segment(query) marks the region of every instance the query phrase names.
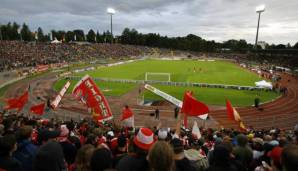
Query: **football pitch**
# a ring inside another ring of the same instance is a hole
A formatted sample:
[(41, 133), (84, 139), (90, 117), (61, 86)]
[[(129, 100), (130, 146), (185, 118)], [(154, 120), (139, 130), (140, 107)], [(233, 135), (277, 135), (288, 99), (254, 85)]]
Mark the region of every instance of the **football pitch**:
[[(110, 78), (117, 79), (140, 80), (145, 80), (145, 76), (146, 72), (155, 73), (169, 73), (171, 78), (170, 78), (172, 82), (186, 82), (199, 83), (220, 84), (246, 86), (254, 86), (254, 82), (262, 80), (258, 75), (238, 66), (236, 64), (226, 61), (206, 61), (184, 60), (177, 61), (157, 60), (143, 60), (130, 63), (107, 67), (100, 67), (96, 70), (83, 72), (75, 74), (73, 76), (83, 76), (88, 74), (93, 78)], [(157, 85), (152, 85), (178, 98), (182, 100), (183, 94), (186, 90), (192, 90), (197, 98), (208, 104), (219, 105), (224, 105), (226, 98), (230, 99), (235, 106), (247, 106), (253, 104), (253, 100), (258, 93), (262, 102), (267, 102), (279, 96), (279, 93), (254, 90), (241, 90), (217, 88), (185, 87)], [(104, 94), (108, 96), (120, 96), (137, 87), (137, 84), (129, 83), (122, 83), (95, 81)], [(150, 75), (147, 79), (159, 81), (165, 81), (169, 78), (164, 75)], [(157, 100), (162, 99), (148, 91), (145, 91), (144, 96), (145, 100)], [(62, 79), (56, 82), (53, 89), (58, 90), (63, 86), (66, 81)], [(70, 92), (77, 81), (73, 80), (68, 92)]]
[(83, 76), (88, 73), (91, 77), (112, 78), (128, 79), (137, 80), (145, 80), (145, 72), (158, 73), (171, 73), (171, 82), (194, 82), (214, 84), (226, 84), (233, 85), (250, 86), (254, 86), (254, 82), (261, 80), (257, 75), (238, 66), (232, 63), (224, 61), (201, 61), (187, 60), (181, 61), (153, 60), (142, 60), (134, 62), (115, 66), (111, 67), (104, 67), (97, 70), (87, 72), (78, 74), (78, 75)]

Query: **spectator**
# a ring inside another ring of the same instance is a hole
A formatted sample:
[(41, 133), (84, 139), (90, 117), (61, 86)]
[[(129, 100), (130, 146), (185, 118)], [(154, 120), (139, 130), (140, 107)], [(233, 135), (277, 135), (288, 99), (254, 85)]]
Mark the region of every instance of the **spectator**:
[(164, 141), (157, 141), (152, 147), (149, 152), (148, 158), (150, 166), (153, 171), (173, 171), (175, 167), (174, 158), (174, 154), (173, 150), (170, 146), (169, 144)]
[(174, 151), (174, 156), (176, 168), (176, 171), (194, 171), (195, 169), (191, 164), (189, 160), (185, 157), (184, 150), (184, 148), (181, 140), (177, 138), (174, 138), (170, 143)]
[(190, 160), (192, 166), (194, 166), (196, 171), (202, 171), (206, 170), (209, 166), (208, 161), (208, 159), (200, 153), (201, 152), (197, 150), (192, 148), (192, 149), (185, 150), (184, 152), (187, 159)]
[(90, 162), (91, 170), (94, 171), (104, 171), (112, 168), (112, 155), (111, 151), (105, 148), (101, 148), (96, 150), (95, 150), (92, 155)]
[(121, 159), (116, 167), (117, 170), (120, 171), (128, 170), (133, 171), (137, 171), (141, 170), (144, 171), (149, 170), (148, 163), (146, 159), (146, 157), (150, 148), (154, 143), (154, 135), (152, 131), (150, 129), (146, 128), (140, 128), (136, 136), (134, 137), (133, 142), (134, 152), (126, 156)]
[(21, 171), (22, 169), (21, 163), (17, 160), (12, 157), (13, 152), (17, 149), (17, 147), (16, 138), (13, 136), (15, 135), (6, 135), (0, 138), (0, 169), (3, 169), (9, 171)]
[(0, 139), (4, 133), (4, 125), (2, 124), (0, 124)]
[(66, 171), (67, 169), (67, 165), (64, 158), (62, 146), (57, 142), (52, 140), (48, 141), (48, 142), (41, 146), (36, 155), (33, 163), (33, 167), (35, 171), (41, 171), (39, 170), (46, 171)]
[(66, 161), (68, 165), (70, 165), (74, 163), (77, 151), (77, 150), (74, 144), (70, 141), (69, 141), (68, 137), (69, 135), (69, 131), (66, 125), (61, 125), (60, 131), (61, 131), (59, 139), (59, 142), (63, 150), (64, 156)]
[(253, 159), (253, 153), (250, 147), (247, 145), (248, 141), (247, 137), (243, 134), (239, 134), (237, 137), (237, 141), (238, 145), (234, 148), (233, 153), (235, 156), (236, 160), (239, 160), (245, 168), (248, 168), (250, 164), (250, 163)]
[(125, 136), (121, 134), (122, 135), (118, 136), (117, 141), (117, 147), (115, 151), (114, 150), (114, 155), (113, 166), (115, 167), (122, 158), (128, 154), (127, 151), (128, 151), (127, 144), (127, 140)]
[(253, 159), (258, 159), (262, 156), (264, 155), (263, 147), (264, 143), (263, 139), (259, 138), (254, 138), (253, 141)]
[(281, 158), (282, 148), (278, 146), (277, 146), (273, 148), (271, 152), (268, 153), (268, 155), (271, 159), (271, 166), (275, 169), (273, 170), (280, 171), (282, 170), (281, 162)]
[(75, 170), (80, 171), (89, 171), (91, 170), (90, 163), (91, 158), (95, 149), (93, 145), (87, 144), (89, 145), (85, 145), (81, 147), (78, 151), (76, 158), (75, 166)]
[(281, 161), (283, 168), (284, 171), (296, 171), (298, 167), (298, 146), (296, 145), (287, 145), (283, 150), (281, 156)]
[(21, 162), (23, 170), (26, 171), (30, 171), (32, 170), (33, 160), (35, 156), (38, 149), (37, 148), (31, 141), (32, 127), (30, 126), (22, 126), (19, 131), (18, 146), (17, 151), (12, 155)]
[(214, 152), (214, 163), (210, 165), (210, 167), (206, 170), (209, 171), (238, 171), (237, 167), (231, 162), (231, 154), (229, 150), (226, 146), (222, 145), (219, 145), (215, 147)]

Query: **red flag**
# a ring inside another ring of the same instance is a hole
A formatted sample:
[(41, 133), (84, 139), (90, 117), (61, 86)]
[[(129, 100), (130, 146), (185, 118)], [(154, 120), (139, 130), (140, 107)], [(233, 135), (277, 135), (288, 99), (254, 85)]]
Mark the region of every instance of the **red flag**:
[(129, 107), (127, 105), (122, 111), (122, 116), (121, 121), (125, 120), (129, 118), (133, 117), (133, 113)]
[(31, 112), (36, 114), (39, 115), (43, 115), (45, 106), (45, 103), (42, 103), (37, 105), (31, 106), (30, 110)]
[(230, 120), (235, 120), (234, 111), (234, 109), (229, 100), (226, 99), (226, 109), (228, 117)]
[(238, 122), (239, 126), (240, 129), (242, 130), (246, 130), (246, 129), (242, 121), (238, 112), (237, 111), (232, 105), (228, 99), (226, 99), (226, 109), (228, 117), (230, 120), (234, 120), (234, 121)]
[(12, 98), (7, 100), (6, 99), (7, 107), (6, 105), (5, 110), (7, 110), (17, 108), (17, 106), (19, 98)]
[(130, 127), (134, 127), (134, 117), (133, 113), (129, 107), (127, 105), (122, 111), (122, 116), (121, 121), (122, 121), (124, 126)]
[(184, 96), (183, 103), (181, 111), (183, 113), (185, 113), (190, 116), (195, 116), (204, 115), (210, 112), (208, 106), (201, 102), (197, 100), (192, 96), (192, 92), (188, 91), (189, 92), (185, 92)]
[(22, 109), (28, 101), (29, 97), (29, 94), (27, 90), (20, 98), (19, 101), (19, 106), (18, 111), (21, 111)]
[(98, 121), (102, 121), (109, 120), (113, 118), (111, 110), (106, 99), (97, 86), (93, 80), (87, 75), (86, 75), (75, 85), (72, 94), (82, 102), (87, 105), (87, 107), (92, 109), (94, 117)]
[(16, 98), (8, 99), (7, 102), (8, 105), (5, 108), (6, 110), (11, 109), (18, 109), (18, 112), (22, 110), (25, 105), (28, 102), (29, 94), (27, 90), (23, 95), (18, 98)]

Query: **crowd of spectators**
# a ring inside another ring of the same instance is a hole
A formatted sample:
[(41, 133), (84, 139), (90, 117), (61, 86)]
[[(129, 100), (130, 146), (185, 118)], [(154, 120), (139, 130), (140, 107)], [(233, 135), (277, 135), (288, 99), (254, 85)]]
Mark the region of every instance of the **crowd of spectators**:
[(249, 171), (253, 170), (260, 171), (296, 171), (298, 167), (298, 128), (288, 131), (278, 129), (264, 130), (249, 130), (245, 132), (229, 129), (210, 129), (200, 128), (201, 137), (195, 136), (191, 130), (180, 128), (178, 119), (177, 129), (162, 128), (162, 124), (149, 128), (125, 128), (113, 123), (97, 124), (91, 120), (82, 120), (79, 122), (71, 121), (61, 121), (31, 118), (23, 115), (11, 114), (0, 114), (0, 170), (13, 171), (23, 170), (24, 171), (34, 170), (39, 171), (107, 171), (111, 170), (128, 171), (145, 171), (147, 170), (158, 171)]
[[(52, 44), (51, 43), (35, 42), (7, 41), (0, 41), (0, 71), (9, 70), (27, 67), (34, 67), (40, 65), (69, 62), (90, 61), (94, 61), (99, 59), (112, 58), (120, 59), (133, 56), (137, 57), (147, 55), (153, 55), (156, 57), (175, 57), (198, 58), (206, 58), (210, 57), (213, 58), (230, 59), (239, 63), (245, 61), (256, 61), (256, 59), (252, 58), (247, 54), (221, 53), (190, 52), (170, 49), (151, 48), (143, 46), (127, 45), (118, 44), (100, 43), (93, 44), (89, 43), (81, 43), (77, 42)], [(274, 63), (274, 61), (263, 61), (263, 63)], [(283, 62), (289, 62), (287, 59)]]
[(5, 41), (0, 41), (0, 71), (6, 70), (10, 70), (18, 68), (30, 67), (34, 67), (41, 64), (48, 64), (69, 62), (88, 61), (99, 59), (110, 58), (118, 58), (134, 56), (139, 56), (151, 50), (148, 48), (128, 45), (114, 44), (87, 44), (65, 43), (56, 44), (36, 42)]

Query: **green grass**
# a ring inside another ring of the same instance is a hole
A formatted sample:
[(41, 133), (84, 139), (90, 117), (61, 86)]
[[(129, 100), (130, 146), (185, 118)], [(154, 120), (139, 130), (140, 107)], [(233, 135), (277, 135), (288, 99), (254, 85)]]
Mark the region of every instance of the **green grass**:
[(135, 79), (144, 80), (145, 78), (145, 73), (150, 72), (171, 73), (171, 81), (178, 82), (195, 82), (215, 84), (224, 84), (235, 85), (250, 86), (254, 86), (254, 82), (261, 80), (257, 75), (238, 66), (230, 62), (222, 61), (216, 61), (212, 62), (202, 61), (187, 60), (183, 61), (173, 61), (151, 60), (146, 60), (110, 67), (104, 67), (93, 71), (83, 72), (76, 75), (81, 76), (88, 74), (93, 77), (114, 78), (128, 79), (137, 80)]
[[(128, 83), (123, 83), (107, 82), (95, 81), (95, 82), (98, 86), (104, 95), (109, 96), (120, 96), (135, 88), (136, 86), (136, 84)], [(60, 91), (67, 81), (66, 79), (65, 79), (57, 81), (54, 85), (54, 90), (59, 91)], [(79, 81), (72, 80), (69, 88), (67, 91), (67, 93), (71, 93), (73, 89), (74, 85)]]
[[(145, 80), (145, 72), (171, 73), (171, 81), (178, 82), (194, 82), (216, 84), (227, 84), (231, 85), (254, 86), (254, 82), (261, 80), (258, 75), (240, 67), (233, 63), (225, 61), (217, 61), (213, 62), (189, 60), (179, 61), (146, 60), (145, 60), (111, 67), (102, 67), (96, 70), (74, 74), (77, 76), (83, 76), (88, 74), (92, 77), (115, 78), (137, 80)], [(217, 88), (182, 87), (155, 85), (156, 87), (181, 100), (185, 90), (190, 90), (194, 91), (196, 97), (207, 104), (216, 105), (225, 105), (225, 98), (229, 98), (234, 106), (248, 106), (253, 105), (256, 94), (259, 94), (262, 102), (266, 102), (276, 98), (280, 95), (274, 92), (240, 90)], [(105, 95), (110, 96), (119, 96), (124, 94), (136, 87), (136, 84), (119, 83), (109, 82), (96, 82)], [(157, 100), (162, 98), (148, 91), (147, 90), (144, 94), (146, 100)], [(61, 80), (55, 83), (55, 90), (60, 90), (63, 85), (65, 84), (66, 80)], [(72, 81), (71, 87), (68, 92), (70, 92), (75, 84), (76, 81)], [(159, 76), (154, 76), (156, 80), (164, 80)]]
[(147, 76), (147, 80), (163, 81), (168, 81), (169, 80), (169, 76), (167, 75), (154, 75), (148, 74)]
[[(253, 90), (255, 91), (245, 90), (224, 89), (222, 88), (211, 88), (189, 87), (178, 87), (158, 85), (152, 85), (155, 87), (177, 98), (178, 99), (183, 100), (183, 95), (186, 90), (190, 90), (194, 92), (195, 97), (199, 100), (207, 104), (216, 105), (225, 105), (225, 98), (229, 99), (234, 106), (248, 106), (253, 105), (254, 101), (255, 98), (257, 94), (259, 95), (262, 103), (266, 102), (278, 97), (279, 95), (278, 93), (272, 92), (261, 91)], [(162, 98), (156, 95), (149, 91), (145, 91), (144, 96), (145, 100), (161, 100)]]

